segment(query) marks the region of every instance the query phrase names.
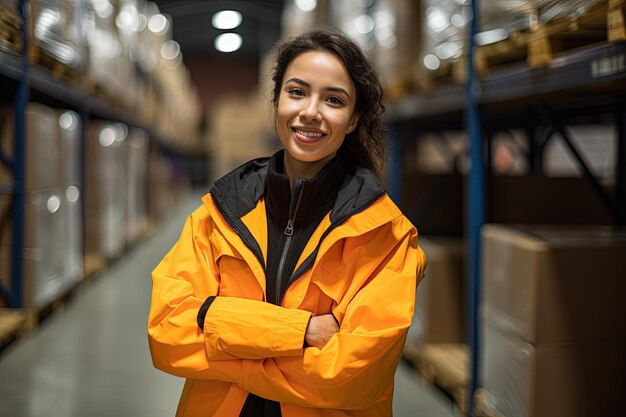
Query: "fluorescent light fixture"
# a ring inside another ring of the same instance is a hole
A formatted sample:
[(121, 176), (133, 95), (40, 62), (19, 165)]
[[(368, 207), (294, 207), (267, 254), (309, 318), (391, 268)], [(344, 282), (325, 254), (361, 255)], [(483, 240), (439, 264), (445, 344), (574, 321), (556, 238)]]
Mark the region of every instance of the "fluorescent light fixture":
[(214, 14), (212, 17), (212, 25), (217, 29), (229, 30), (238, 27), (242, 23), (243, 17), (241, 13), (237, 11), (231, 10), (224, 10)]
[(477, 33), (474, 37), (475, 44), (478, 46), (482, 46), (494, 43), (499, 42), (508, 38), (508, 33), (503, 27), (483, 32)]
[(315, 0), (296, 0), (295, 3), (297, 7), (303, 11), (307, 11), (305, 12), (311, 11), (315, 9), (317, 5), (317, 1)]
[(233, 33), (223, 33), (225, 34), (218, 35), (215, 39), (215, 47), (218, 51), (225, 52), (233, 52), (237, 50), (241, 47), (243, 42), (242, 38), (239, 34)]

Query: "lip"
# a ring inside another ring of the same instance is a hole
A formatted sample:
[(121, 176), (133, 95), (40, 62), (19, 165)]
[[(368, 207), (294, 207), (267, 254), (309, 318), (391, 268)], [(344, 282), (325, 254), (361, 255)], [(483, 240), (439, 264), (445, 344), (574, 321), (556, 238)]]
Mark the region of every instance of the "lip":
[[(297, 127), (291, 127), (292, 133), (296, 139), (302, 142), (307, 143), (316, 143), (326, 136), (324, 132), (318, 129), (305, 128)], [(318, 137), (314, 137), (306, 136), (297, 131), (303, 131), (309, 133), (318, 133), (322, 135)]]

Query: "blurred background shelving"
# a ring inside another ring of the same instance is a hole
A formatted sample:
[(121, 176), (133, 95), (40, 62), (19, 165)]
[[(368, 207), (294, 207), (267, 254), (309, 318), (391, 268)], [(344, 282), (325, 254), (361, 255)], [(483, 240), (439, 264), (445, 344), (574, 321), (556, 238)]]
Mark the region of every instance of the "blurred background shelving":
[[(626, 55), (625, 2), (621, 0), (371, 0), (157, 1), (131, 0), (21, 1), (0, 0), (0, 307), (0, 339), (3, 344), (36, 327), (90, 281), (157, 230), (191, 189), (207, 189), (213, 179), (251, 158), (272, 153), (277, 146), (269, 110), (270, 52), (275, 41), (321, 25), (341, 28), (356, 39), (378, 64), (384, 83), (391, 154), (389, 193), (420, 231), (420, 241), (430, 259), (426, 278), (418, 289), (414, 320), (404, 354), (421, 378), (447, 394), (456, 413), (492, 416), (559, 416), (618, 415), (626, 363), (619, 353), (626, 343), (620, 324), (626, 267)], [(238, 10), (241, 20), (235, 29), (217, 29), (210, 17), (224, 9)], [(221, 35), (240, 34), (240, 48), (229, 53), (215, 49)]]

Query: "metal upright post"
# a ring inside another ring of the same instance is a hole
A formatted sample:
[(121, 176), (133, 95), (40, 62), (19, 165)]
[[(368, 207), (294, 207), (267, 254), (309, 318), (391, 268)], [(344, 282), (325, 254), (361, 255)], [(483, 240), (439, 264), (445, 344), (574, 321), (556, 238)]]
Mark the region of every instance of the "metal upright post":
[(21, 307), (23, 303), (23, 261), (24, 225), (25, 161), (26, 149), (25, 114), (29, 91), (29, 73), (27, 51), (28, 46), (27, 15), (28, 0), (19, 0), (18, 5), (22, 21), (21, 33), (23, 38), (22, 47), (22, 78), (18, 85), (14, 103), (14, 164), (13, 168), (14, 180), (14, 196), (12, 208), (13, 231), (12, 240), (12, 290), (13, 296), (12, 307)]
[(477, 77), (474, 61), (475, 36), (478, 31), (478, 0), (471, 0), (471, 23), (469, 37), (467, 44), (467, 80), (466, 89), (467, 111), (467, 128), (469, 136), (471, 166), (470, 166), (468, 194), (468, 252), (469, 256), (468, 263), (469, 270), (468, 335), (470, 347), (470, 377), (468, 393), (468, 412), (469, 416), (474, 416), (474, 394), (479, 385), (479, 365), (480, 349), (479, 314), (481, 283), (481, 237), (480, 233), (484, 220), (484, 177), (483, 138), (478, 100), (480, 84)]
[(616, 226), (626, 226), (626, 107), (622, 106), (616, 113), (616, 118), (618, 133), (618, 142), (617, 146), (618, 154), (616, 164), (616, 177), (615, 216)]
[(397, 205), (400, 206), (402, 202), (401, 201), (402, 194), (401, 189), (402, 165), (402, 139), (400, 129), (402, 128), (395, 122), (389, 129), (388, 134), (390, 150), (390, 162), (388, 178), (388, 194)]

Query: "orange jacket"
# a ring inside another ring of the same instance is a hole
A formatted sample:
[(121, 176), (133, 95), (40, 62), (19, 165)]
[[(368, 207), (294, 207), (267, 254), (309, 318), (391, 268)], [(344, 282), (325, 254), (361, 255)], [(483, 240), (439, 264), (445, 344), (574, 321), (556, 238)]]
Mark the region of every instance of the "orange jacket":
[[(283, 417), (391, 416), (394, 375), (413, 313), (415, 290), (425, 268), (425, 256), (417, 244), (417, 231), (382, 190), (369, 171), (359, 170), (340, 190), (335, 207), (322, 221), (307, 244), (296, 266), (296, 278), (287, 290), (280, 307), (265, 302), (265, 265), (267, 242), (266, 214), (262, 187), (267, 167), (266, 160), (256, 160), (218, 181), (203, 199), (203, 204), (189, 216), (178, 241), (153, 271), (152, 303), (148, 323), (149, 342), (154, 366), (173, 375), (187, 378), (176, 415), (189, 417), (212, 416), (238, 417), (248, 392), (280, 402)], [(323, 348), (303, 347), (305, 330), (310, 316), (333, 313), (341, 328)], [(202, 332), (196, 321), (199, 309), (209, 296), (217, 296), (209, 308)]]

